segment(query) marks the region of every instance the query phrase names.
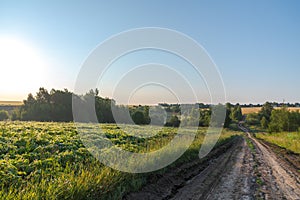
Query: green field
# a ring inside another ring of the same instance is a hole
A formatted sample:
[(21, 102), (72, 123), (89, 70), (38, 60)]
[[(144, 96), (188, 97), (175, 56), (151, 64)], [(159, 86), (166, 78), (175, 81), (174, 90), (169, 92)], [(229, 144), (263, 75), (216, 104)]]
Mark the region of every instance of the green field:
[(260, 133), (256, 134), (256, 137), (264, 140), (277, 145), (281, 147), (285, 148), (292, 151), (296, 153), (300, 153), (300, 133), (298, 132), (281, 132), (279, 133)]
[[(140, 174), (134, 174), (117, 171), (103, 165), (92, 156), (82, 143), (78, 135), (73, 123), (11, 122), (0, 122), (0, 199), (120, 199), (127, 191), (137, 190), (144, 184), (151, 173)], [(136, 152), (144, 152), (157, 150), (168, 143), (175, 136), (177, 128), (165, 128), (157, 134), (147, 139), (141, 138), (134, 138), (121, 130), (114, 124), (100, 124), (106, 135), (114, 144), (131, 151)], [(199, 128), (195, 141), (181, 158), (176, 161), (173, 165), (197, 159), (199, 148), (204, 138), (205, 128)], [(224, 130), (219, 143), (240, 132)], [(85, 124), (86, 129), (93, 129), (96, 125)], [(164, 173), (165, 168), (152, 173)], [(148, 134), (155, 134), (158, 129), (152, 128), (153, 133)]]

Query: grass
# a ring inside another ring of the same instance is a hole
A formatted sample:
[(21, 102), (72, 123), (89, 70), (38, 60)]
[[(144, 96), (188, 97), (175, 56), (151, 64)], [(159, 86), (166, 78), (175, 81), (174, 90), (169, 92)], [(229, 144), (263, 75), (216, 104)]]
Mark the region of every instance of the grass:
[[(162, 174), (170, 168), (193, 160), (198, 158), (199, 149), (204, 139), (206, 128), (199, 128), (195, 140), (189, 148), (176, 162), (165, 168), (151, 173), (135, 174), (121, 172), (105, 166), (93, 157), (84, 145), (78, 135), (73, 123), (53, 123), (31, 122), (0, 122), (0, 199), (121, 199), (124, 194), (131, 191), (136, 191), (146, 184), (149, 177), (154, 174)], [(127, 134), (114, 124), (101, 124), (100, 126), (104, 131), (107, 137), (116, 145), (122, 148), (135, 152), (141, 152), (154, 151), (167, 144), (176, 134), (177, 128), (165, 128), (159, 132), (157, 128), (151, 128), (152, 132), (148, 132), (145, 136), (151, 136), (146, 139), (134, 137), (130, 135), (134, 130), (130, 126)], [(220, 144), (228, 140), (233, 136), (242, 133), (237, 131), (224, 130), (218, 142)], [(96, 126), (88, 124), (83, 126), (88, 130), (93, 130)]]
[(278, 146), (282, 147), (296, 153), (300, 153), (300, 133), (298, 132), (282, 132), (278, 133), (258, 133), (257, 132), (256, 137), (264, 140), (277, 145)]
[(255, 152), (255, 148), (253, 143), (252, 142), (249, 138), (246, 138), (246, 142), (251, 151), (251, 152)]

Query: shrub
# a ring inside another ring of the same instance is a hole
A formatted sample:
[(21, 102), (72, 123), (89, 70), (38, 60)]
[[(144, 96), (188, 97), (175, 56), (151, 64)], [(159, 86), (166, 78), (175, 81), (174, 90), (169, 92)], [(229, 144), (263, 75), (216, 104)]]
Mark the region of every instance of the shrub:
[(0, 121), (3, 121), (8, 119), (9, 118), (8, 113), (8, 112), (4, 110), (0, 110)]
[(260, 123), (259, 115), (256, 113), (251, 113), (249, 114), (248, 114), (246, 118), (246, 122), (250, 125), (259, 125)]

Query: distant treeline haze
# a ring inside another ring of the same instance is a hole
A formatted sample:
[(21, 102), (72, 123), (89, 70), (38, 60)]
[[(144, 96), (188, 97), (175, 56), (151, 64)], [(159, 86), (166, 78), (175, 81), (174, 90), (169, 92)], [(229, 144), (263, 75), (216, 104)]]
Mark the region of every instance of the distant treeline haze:
[[(131, 106), (117, 105), (113, 99), (105, 98), (100, 97), (98, 89), (90, 91), (84, 95), (77, 95), (71, 92), (66, 89), (62, 90), (57, 90), (53, 89), (49, 92), (44, 88), (40, 88), (36, 95), (29, 94), (26, 100), (23, 101), (23, 105), (14, 110), (9, 114), (5, 111), (0, 111), (0, 120), (4, 120), (10, 118), (11, 120), (34, 121), (47, 121), (66, 122), (73, 121), (72, 104), (72, 97), (79, 101), (84, 105), (89, 99), (94, 98), (95, 102), (95, 109), (98, 123), (115, 123), (115, 121), (112, 110), (118, 113), (118, 122), (125, 123), (130, 123), (126, 117), (127, 110), (129, 110), (130, 117), (135, 124), (155, 124), (159, 125), (172, 126), (176, 127), (180, 125), (180, 123), (186, 123), (197, 124), (204, 127), (209, 125), (211, 117), (211, 106), (202, 103), (198, 104), (199, 108), (192, 110), (192, 112), (199, 112), (199, 118), (190, 118), (186, 121), (184, 117), (180, 112), (180, 104), (172, 104), (162, 103), (155, 107), (151, 106), (152, 111), (157, 109), (158, 112), (149, 113), (150, 106), (143, 105), (135, 106)], [(241, 108), (238, 104), (234, 106), (228, 103), (226, 105), (226, 117), (224, 125), (227, 128), (231, 122), (241, 120), (242, 117)], [(89, 120), (89, 113), (82, 112), (83, 117), (82, 121), (88, 122), (93, 120)], [(163, 109), (167, 114), (165, 117), (158, 109)]]

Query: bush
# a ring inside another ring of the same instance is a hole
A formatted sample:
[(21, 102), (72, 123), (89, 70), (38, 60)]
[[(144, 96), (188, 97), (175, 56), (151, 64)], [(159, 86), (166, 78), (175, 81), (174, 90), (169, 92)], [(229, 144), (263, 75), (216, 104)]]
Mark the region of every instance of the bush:
[(0, 121), (3, 121), (9, 119), (9, 117), (8, 112), (4, 110), (0, 110)]
[(179, 118), (175, 115), (173, 115), (167, 122), (165, 125), (165, 126), (172, 127), (179, 127), (180, 123), (180, 122)]
[(263, 117), (260, 122), (261, 123), (261, 127), (265, 129), (268, 127), (268, 123), (267, 119), (263, 116)]
[(11, 114), (11, 120), (13, 121), (20, 120), (21, 119), (20, 115), (20, 111), (17, 109), (13, 110), (13, 112)]
[(260, 121), (259, 114), (255, 113), (252, 113), (248, 114), (246, 118), (246, 122), (250, 125), (259, 125), (260, 123)]
[(271, 116), (271, 120), (269, 124), (269, 132), (274, 132), (293, 131), (297, 131), (300, 125), (300, 113), (298, 112), (291, 112), (285, 107), (282, 108), (278, 110), (273, 110)]

